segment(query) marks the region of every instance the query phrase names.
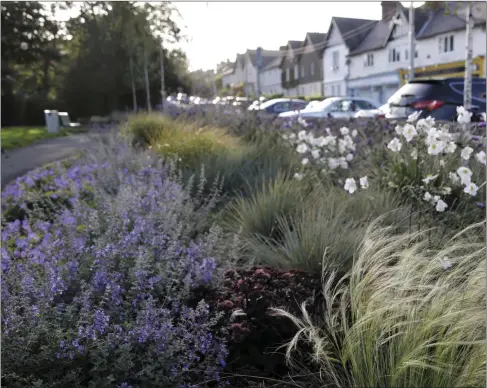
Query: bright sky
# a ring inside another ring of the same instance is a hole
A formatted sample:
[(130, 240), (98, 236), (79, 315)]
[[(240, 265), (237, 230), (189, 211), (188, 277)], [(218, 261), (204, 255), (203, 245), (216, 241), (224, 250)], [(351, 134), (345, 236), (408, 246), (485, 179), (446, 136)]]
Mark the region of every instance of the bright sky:
[[(276, 50), (281, 46), (286, 44), (288, 40), (303, 40), (307, 32), (327, 32), (332, 16), (358, 18), (377, 20), (381, 17), (381, 2), (260, 2), (175, 2), (183, 18), (187, 35), (191, 37), (191, 41), (183, 46), (189, 59), (191, 70), (201, 69), (214, 69), (219, 62), (228, 59), (234, 60), (237, 53), (242, 53), (247, 49), (254, 49), (260, 46), (265, 49)], [(410, 2), (403, 2), (404, 6), (409, 6)], [(419, 6), (423, 2), (415, 2), (415, 6)]]
[[(378, 20), (381, 16), (381, 6), (379, 2), (199, 2), (174, 2), (181, 14), (183, 30), (189, 38), (189, 42), (181, 44), (188, 57), (191, 70), (202, 69), (215, 69), (218, 63), (227, 59), (234, 60), (237, 53), (243, 53), (247, 49), (254, 49), (260, 46), (265, 49), (276, 50), (281, 46), (286, 44), (288, 40), (303, 40), (307, 32), (327, 32), (332, 16)], [(58, 16), (63, 19), (73, 15), (73, 10)], [(423, 2), (414, 2), (415, 7), (423, 4)], [(402, 2), (403, 5), (409, 7), (410, 2)]]

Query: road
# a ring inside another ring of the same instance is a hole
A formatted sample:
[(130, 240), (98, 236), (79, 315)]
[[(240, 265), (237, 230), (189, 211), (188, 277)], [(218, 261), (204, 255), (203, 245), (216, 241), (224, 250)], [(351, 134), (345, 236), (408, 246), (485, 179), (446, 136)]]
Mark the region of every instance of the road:
[(100, 133), (86, 133), (56, 138), (44, 141), (22, 148), (6, 152), (1, 157), (1, 183), (2, 187), (19, 177), (25, 174), (29, 171), (55, 161), (64, 159), (74, 155), (78, 152), (90, 148), (100, 143)]

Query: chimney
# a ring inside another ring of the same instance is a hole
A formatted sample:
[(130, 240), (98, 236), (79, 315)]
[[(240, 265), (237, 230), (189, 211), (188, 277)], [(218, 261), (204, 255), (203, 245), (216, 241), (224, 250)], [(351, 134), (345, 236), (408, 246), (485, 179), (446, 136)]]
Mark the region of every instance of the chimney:
[(381, 2), (382, 12), (382, 20), (387, 21), (391, 19), (396, 11), (399, 3), (398, 1), (383, 1)]

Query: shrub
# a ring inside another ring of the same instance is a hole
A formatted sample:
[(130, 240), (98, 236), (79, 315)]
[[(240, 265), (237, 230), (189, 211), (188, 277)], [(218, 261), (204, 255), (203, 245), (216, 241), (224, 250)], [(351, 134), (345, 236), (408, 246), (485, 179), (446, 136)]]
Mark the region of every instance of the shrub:
[(296, 330), (288, 320), (273, 316), (269, 312), (269, 307), (282, 307), (298, 313), (301, 302), (307, 302), (309, 306), (322, 306), (319, 302), (320, 278), (298, 270), (292, 270), (285, 272), (268, 267), (255, 267), (246, 270), (242, 269), (230, 270), (225, 273), (224, 286), (214, 297), (213, 302), (219, 309), (234, 317), (229, 328), (228, 356), (226, 372), (232, 374), (245, 375), (245, 380), (236, 376), (231, 378), (231, 386), (253, 386), (249, 381), (260, 380), (283, 380), (291, 372), (287, 365), (283, 352), (279, 351), (279, 347), (294, 336)]
[(327, 306), (336, 305), (335, 309), (327, 309), (319, 322), (307, 314), (303, 303), (303, 318), (277, 309), (277, 315), (289, 317), (300, 330), (288, 347), (288, 355), (291, 359), (294, 347), (302, 337), (314, 346), (313, 354), (320, 368), (318, 385), (332, 381), (336, 387), (399, 386), (405, 387), (484, 386), (485, 382), (485, 224), (475, 224), (461, 232), (439, 250), (431, 249), (425, 233), (398, 235), (372, 225), (368, 230), (350, 274), (336, 285), (331, 274), (324, 274), (328, 279), (324, 284), (323, 292)]
[[(28, 212), (25, 220), (6, 223), (2, 231), (2, 384), (12, 387), (38, 386), (61, 387), (171, 386), (192, 387), (204, 381), (218, 381), (227, 356), (226, 325), (223, 315), (202, 300), (192, 300), (196, 288), (219, 288), (220, 275), (235, 251), (216, 227), (207, 234), (199, 234), (197, 239), (191, 238), (201, 215), (212, 205), (195, 212), (193, 202), (180, 186), (169, 180), (164, 169), (149, 167), (148, 154), (136, 152), (122, 145), (117, 153), (107, 148), (104, 155), (92, 156), (96, 163), (83, 165), (81, 161), (73, 168), (47, 174), (56, 186), (69, 188), (70, 209), (59, 209), (51, 223), (34, 219), (36, 212)], [(40, 169), (36, 179), (22, 178), (6, 189), (8, 204), (23, 206), (29, 198), (29, 186), (44, 190), (43, 173)], [(83, 202), (79, 194), (87, 181), (92, 187), (92, 203)]]

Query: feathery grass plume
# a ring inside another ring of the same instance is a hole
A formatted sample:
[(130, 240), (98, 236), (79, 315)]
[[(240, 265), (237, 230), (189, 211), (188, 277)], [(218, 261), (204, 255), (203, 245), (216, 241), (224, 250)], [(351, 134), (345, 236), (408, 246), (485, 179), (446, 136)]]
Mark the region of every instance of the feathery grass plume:
[(335, 273), (323, 273), (323, 290), (327, 307), (325, 315), (318, 320), (306, 313), (306, 306), (302, 306), (303, 317), (293, 316), (282, 310), (274, 310), (276, 314), (288, 317), (295, 323), (299, 331), (287, 349), (288, 359), (292, 360), (294, 346), (302, 339), (309, 341), (314, 347), (313, 357), (320, 367), (321, 377), (317, 384), (331, 383), (337, 387), (439, 387), (484, 386), (486, 361), (485, 336), (485, 223), (474, 224), (453, 236), (441, 249), (431, 250), (424, 232), (399, 235), (393, 234), (389, 228), (379, 228), (376, 221), (368, 228), (351, 271), (337, 283)]

